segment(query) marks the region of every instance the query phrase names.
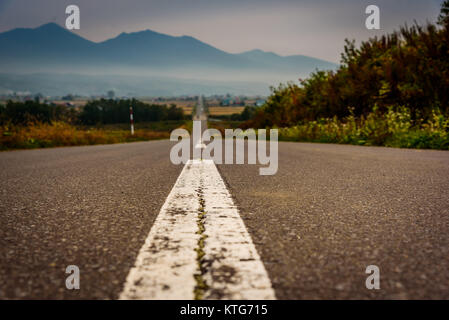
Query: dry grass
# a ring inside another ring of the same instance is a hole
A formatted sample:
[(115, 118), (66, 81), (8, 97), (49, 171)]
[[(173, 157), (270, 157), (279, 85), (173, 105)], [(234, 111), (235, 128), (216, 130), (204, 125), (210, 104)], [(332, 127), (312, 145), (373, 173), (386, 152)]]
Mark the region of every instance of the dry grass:
[(180, 106), (182, 109), (184, 113), (184, 115), (191, 115), (193, 111), (193, 106)]
[(223, 115), (240, 114), (244, 109), (244, 107), (242, 106), (233, 106), (229, 107), (217, 106), (211, 106), (213, 107), (209, 107), (209, 113), (211, 116), (218, 115)]
[[(225, 115), (239, 114), (240, 113), (244, 110), (244, 106), (231, 106), (227, 107), (223, 106), (210, 106), (208, 107), (210, 116)], [(185, 115), (189, 115), (192, 114), (193, 108), (193, 106), (179, 106), (182, 108)]]
[(146, 130), (136, 130), (134, 135), (130, 134), (129, 130), (115, 130), (93, 129), (84, 130), (63, 122), (56, 122), (51, 124), (40, 123), (36, 123), (26, 126), (4, 126), (0, 128), (0, 150), (38, 148), (65, 146), (104, 144), (120, 143), (127, 142), (152, 140), (169, 138), (169, 132), (158, 132)]

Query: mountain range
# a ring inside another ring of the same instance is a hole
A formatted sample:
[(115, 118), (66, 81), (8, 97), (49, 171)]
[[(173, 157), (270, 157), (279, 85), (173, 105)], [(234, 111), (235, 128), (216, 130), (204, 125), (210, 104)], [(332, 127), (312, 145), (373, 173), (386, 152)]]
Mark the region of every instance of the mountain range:
[[(115, 89), (118, 93), (128, 94), (130, 88), (122, 89), (124, 81), (144, 84), (132, 92), (139, 95), (158, 94), (157, 90), (145, 90), (145, 82), (153, 86), (160, 79), (165, 80), (166, 86), (159, 94), (199, 93), (206, 84), (208, 92), (222, 93), (224, 89), (231, 93), (236, 93), (238, 88), (244, 88), (252, 93), (266, 93), (270, 85), (275, 85), (280, 81), (295, 80), (317, 69), (335, 69), (337, 64), (302, 55), (284, 56), (260, 50), (254, 50), (237, 54), (228, 53), (189, 36), (172, 36), (148, 30), (131, 33), (122, 33), (116, 37), (102, 42), (92, 42), (54, 23), (49, 23), (36, 28), (18, 28), (0, 34), (0, 92), (36, 90), (45, 94), (63, 94), (70, 92), (81, 94), (97, 94), (103, 92), (92, 92), (92, 86), (88, 86), (80, 91), (79, 84), (85, 81), (96, 83), (95, 90)], [(196, 84), (185, 90), (178, 90), (189, 80)]]

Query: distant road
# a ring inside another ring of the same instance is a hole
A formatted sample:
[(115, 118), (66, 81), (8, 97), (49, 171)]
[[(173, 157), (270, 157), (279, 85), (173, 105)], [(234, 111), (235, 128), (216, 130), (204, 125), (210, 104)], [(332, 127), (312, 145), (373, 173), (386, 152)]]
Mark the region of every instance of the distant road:
[[(219, 171), (230, 191), (269, 276), (277, 298), (286, 299), (359, 298), (449, 298), (449, 152), (408, 150), (320, 144), (279, 143), (279, 172), (274, 176), (259, 176), (256, 165), (218, 165)], [(169, 154), (171, 144), (168, 140), (138, 143), (6, 152), (0, 154), (0, 298), (118, 298), (130, 270), (160, 210), (182, 169), (170, 163)], [(65, 289), (65, 267), (70, 264), (79, 265), (81, 272), (81, 289), (73, 291)], [(380, 267), (381, 290), (373, 291), (365, 289), (365, 267), (372, 264)]]

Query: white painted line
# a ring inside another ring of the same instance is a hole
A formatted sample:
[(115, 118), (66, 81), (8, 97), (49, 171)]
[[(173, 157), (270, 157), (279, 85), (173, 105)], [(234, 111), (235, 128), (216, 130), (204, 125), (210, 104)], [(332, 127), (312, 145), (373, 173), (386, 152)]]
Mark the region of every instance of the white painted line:
[(202, 176), (204, 187), (205, 210), (206, 214), (205, 225), (205, 233), (207, 237), (205, 243), (205, 260), (212, 262), (205, 276), (205, 280), (209, 287), (205, 297), (211, 299), (251, 299), (256, 300), (275, 299), (275, 295), (265, 268), (248, 233), (230, 194), (213, 161), (209, 160), (203, 160), (201, 165), (203, 169)]
[(127, 278), (124, 289), (120, 296), (121, 299), (193, 299), (196, 282), (194, 275), (199, 272), (197, 251), (199, 238), (198, 216), (200, 205), (200, 196), (197, 190), (201, 190), (206, 215), (203, 219), (206, 237), (203, 250), (205, 254), (201, 261), (205, 267), (202, 276), (208, 288), (203, 293), (203, 299), (275, 299), (275, 295), (266, 271), (228, 191), (215, 165), (212, 160), (189, 160), (180, 175), (161, 210)]
[(193, 276), (197, 269), (196, 259), (197, 255), (195, 251), (199, 237), (197, 233), (197, 218), (199, 203), (194, 191), (198, 185), (198, 170), (190, 165), (186, 164), (160, 211), (148, 236), (136, 259), (135, 265), (128, 274), (124, 289), (119, 299), (193, 299), (196, 282)]

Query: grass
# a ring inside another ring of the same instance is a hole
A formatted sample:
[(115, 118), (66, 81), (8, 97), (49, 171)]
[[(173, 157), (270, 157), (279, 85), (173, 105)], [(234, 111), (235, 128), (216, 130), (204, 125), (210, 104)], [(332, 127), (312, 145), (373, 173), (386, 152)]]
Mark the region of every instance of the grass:
[(336, 118), (328, 119), (321, 119), (317, 121), (312, 121), (292, 127), (279, 129), (279, 140), (288, 141), (318, 142), (376, 146), (382, 146), (403, 148), (432, 149), (449, 150), (449, 118), (444, 116), (438, 111), (434, 111), (432, 117), (425, 122), (421, 119), (412, 121), (409, 110), (405, 108), (401, 108), (395, 111), (391, 109), (385, 114), (379, 114), (375, 111), (367, 116), (357, 119), (352, 115), (342, 121)]
[(170, 130), (162, 131), (143, 129), (137, 128), (134, 135), (131, 135), (129, 128), (123, 129), (119, 126), (107, 126), (103, 128), (83, 128), (74, 126), (64, 122), (55, 122), (50, 124), (46, 123), (33, 123), (26, 126), (19, 126), (3, 125), (0, 129), (0, 150), (40, 148), (67, 146), (91, 145), (100, 144), (106, 144), (165, 139), (169, 138)]

